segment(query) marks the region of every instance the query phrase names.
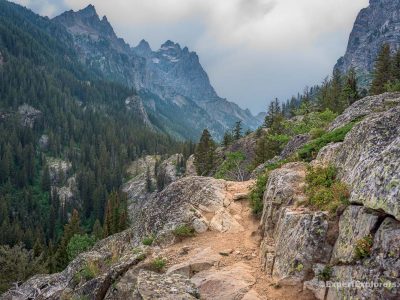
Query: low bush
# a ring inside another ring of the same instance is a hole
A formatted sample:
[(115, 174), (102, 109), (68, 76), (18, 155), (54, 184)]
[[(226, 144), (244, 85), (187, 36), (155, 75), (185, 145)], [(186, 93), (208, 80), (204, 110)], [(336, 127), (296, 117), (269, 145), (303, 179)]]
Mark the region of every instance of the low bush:
[(355, 252), (355, 256), (356, 258), (361, 260), (370, 256), (373, 244), (373, 239), (372, 235), (368, 235), (363, 238), (357, 241), (356, 243)]
[(85, 234), (83, 235), (75, 234), (70, 240), (67, 246), (67, 252), (69, 261), (71, 261), (77, 256), (81, 253), (82, 253), (91, 249), (94, 245), (96, 241), (95, 237)]
[(175, 228), (173, 232), (174, 235), (181, 238), (191, 237), (195, 235), (195, 232), (194, 228), (185, 224), (183, 225), (181, 225)]
[(245, 156), (242, 152), (231, 152), (226, 154), (226, 158), (222, 164), (218, 168), (214, 177), (218, 179), (235, 180), (239, 181), (243, 181), (244, 179), (244, 172), (242, 164), (246, 157)]
[(93, 279), (100, 274), (100, 269), (96, 261), (88, 261), (87, 263), (82, 270), (74, 275), (74, 279), (73, 279), (76, 285), (77, 284), (83, 279), (86, 281)]
[(151, 268), (154, 270), (159, 272), (163, 270), (166, 265), (166, 260), (162, 258), (158, 257), (159, 258), (155, 258), (151, 263)]
[(347, 134), (353, 127), (355, 124), (355, 122), (352, 122), (342, 127), (332, 131), (324, 134), (320, 137), (311, 141), (302, 147), (298, 152), (299, 158), (305, 161), (310, 161), (316, 158), (319, 151), (325, 146), (330, 143), (342, 142)]
[(325, 266), (318, 274), (318, 279), (322, 281), (329, 281), (331, 279), (333, 271), (331, 266)]
[(250, 204), (253, 214), (260, 216), (263, 210), (263, 197), (268, 179), (268, 174), (266, 171), (264, 174), (259, 176), (257, 179), (255, 184), (252, 189), (250, 193)]
[(287, 120), (282, 124), (285, 128), (285, 132), (292, 136), (296, 135), (309, 133), (313, 136), (313, 132), (320, 132), (330, 123), (336, 118), (337, 114), (336, 114), (328, 109), (322, 112), (312, 112), (304, 115), (304, 117), (300, 119), (295, 121), (291, 120)]
[(155, 239), (154, 235), (150, 235), (152, 236), (145, 237), (142, 242), (144, 244), (142, 245), (150, 246), (152, 245)]
[(350, 195), (346, 185), (336, 179), (336, 169), (331, 166), (327, 167), (323, 167), (309, 168), (306, 178), (306, 184), (305, 192), (308, 197), (308, 205), (319, 210), (325, 210), (333, 213), (342, 205), (348, 205), (348, 199)]

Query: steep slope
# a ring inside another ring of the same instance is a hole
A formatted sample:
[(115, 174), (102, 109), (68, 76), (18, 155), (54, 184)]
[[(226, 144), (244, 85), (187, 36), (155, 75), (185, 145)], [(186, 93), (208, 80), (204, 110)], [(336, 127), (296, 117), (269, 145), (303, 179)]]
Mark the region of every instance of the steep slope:
[[(37, 240), (44, 244), (58, 245), (63, 226), (67, 221), (72, 209), (78, 209), (82, 220), (90, 229), (96, 219), (102, 222), (107, 199), (106, 193), (119, 189), (122, 184), (127, 162), (135, 159), (144, 153), (166, 153), (179, 144), (168, 136), (154, 130), (134, 91), (121, 85), (107, 81), (79, 62), (73, 43), (72, 37), (63, 27), (20, 6), (6, 1), (0, 0), (0, 51), (1, 55), (0, 74), (0, 215), (0, 245), (14, 245), (22, 242), (30, 250)], [(63, 176), (54, 176), (54, 161)], [(0, 289), (5, 289), (2, 281)]]
[(347, 72), (352, 67), (354, 67), (362, 80), (362, 84), (365, 85), (371, 81), (369, 75), (373, 69), (375, 60), (380, 49), (383, 43), (389, 43), (393, 51), (400, 47), (400, 34), (398, 29), (400, 25), (400, 3), (396, 0), (370, 0), (370, 5), (366, 8), (361, 10), (356, 20), (349, 39), (347, 50), (344, 56), (338, 60), (335, 68), (343, 72)]
[[(106, 17), (99, 18), (93, 6), (90, 5), (84, 9), (76, 12), (70, 11), (64, 13), (54, 19), (56, 23), (62, 24), (74, 38), (74, 43), (82, 61), (95, 69), (110, 79), (141, 91), (148, 109), (157, 117), (164, 116), (167, 120), (168, 129), (188, 138), (185, 126), (189, 125), (196, 130), (190, 137), (197, 136), (207, 126), (219, 139), (224, 130), (232, 126), (236, 121), (241, 120), (246, 128), (254, 129), (259, 125), (259, 121), (247, 110), (243, 110), (233, 103), (219, 97), (211, 85), (207, 74), (199, 62), (199, 58), (195, 52), (190, 52), (186, 46), (182, 49), (180, 45), (170, 41), (165, 42), (158, 51), (152, 51), (148, 43), (142, 40), (137, 47), (131, 48), (121, 39), (116, 36)], [(190, 124), (184, 123), (173, 115), (180, 116), (184, 115), (186, 120), (195, 120)], [(179, 123), (179, 128), (171, 128), (168, 120)]]

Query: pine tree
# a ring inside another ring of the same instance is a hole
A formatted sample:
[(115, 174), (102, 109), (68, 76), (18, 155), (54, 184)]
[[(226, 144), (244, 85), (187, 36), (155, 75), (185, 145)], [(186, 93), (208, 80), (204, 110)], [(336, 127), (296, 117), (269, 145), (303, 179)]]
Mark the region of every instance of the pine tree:
[(375, 95), (380, 94), (385, 92), (385, 85), (392, 80), (392, 67), (391, 50), (389, 44), (384, 44), (381, 49), (380, 53), (379, 53), (376, 61), (374, 70), (373, 75), (373, 79), (370, 90), (370, 95)]
[(46, 165), (43, 170), (41, 183), (42, 189), (43, 191), (50, 192), (51, 188), (51, 182), (49, 169), (48, 165)]
[(343, 88), (343, 86), (342, 73), (337, 69), (336, 68), (333, 72), (331, 84), (328, 96), (328, 108), (334, 112), (336, 112), (340, 113), (342, 109), (342, 105), (340, 100)]
[(268, 111), (264, 121), (264, 125), (263, 126), (267, 128), (270, 128), (275, 121), (276, 118), (282, 114), (281, 106), (279, 101), (280, 100), (276, 98), (275, 100), (271, 102), (268, 108)]
[(345, 78), (344, 86), (342, 91), (341, 102), (340, 112), (341, 112), (347, 107), (351, 105), (360, 98), (359, 96), (357, 82), (356, 73), (354, 69), (355, 68), (351, 68), (347, 74)]
[(241, 121), (237, 121), (235, 124), (233, 131), (233, 136), (235, 140), (239, 140), (242, 136), (242, 127), (241, 123), (242, 123)]
[(148, 193), (154, 192), (153, 191), (153, 187), (151, 175), (150, 171), (150, 167), (148, 166), (147, 165), (146, 174), (146, 189)]
[(400, 80), (400, 49), (399, 49), (394, 56), (392, 60), (392, 74), (393, 80), (399, 82)]
[(203, 176), (211, 173), (214, 168), (215, 160), (215, 143), (212, 138), (211, 135), (207, 129), (205, 129), (202, 134), (200, 141), (195, 152), (195, 158), (194, 162), (197, 172), (197, 174)]
[(93, 226), (92, 233), (94, 237), (98, 240), (102, 239), (103, 237), (103, 229), (99, 220), (97, 218)]
[(61, 239), (60, 245), (57, 251), (56, 255), (57, 265), (57, 269), (60, 270), (64, 269), (68, 264), (69, 261), (67, 251), (67, 247), (70, 240), (75, 234), (77, 234), (81, 233), (80, 224), (80, 219), (78, 211), (74, 209), (71, 216), (69, 223), (64, 226), (64, 230), (63, 235)]
[(113, 234), (117, 233), (125, 229), (128, 221), (127, 216), (127, 199), (125, 194), (113, 191), (108, 198), (106, 209), (104, 222), (103, 229), (103, 236), (106, 237)]

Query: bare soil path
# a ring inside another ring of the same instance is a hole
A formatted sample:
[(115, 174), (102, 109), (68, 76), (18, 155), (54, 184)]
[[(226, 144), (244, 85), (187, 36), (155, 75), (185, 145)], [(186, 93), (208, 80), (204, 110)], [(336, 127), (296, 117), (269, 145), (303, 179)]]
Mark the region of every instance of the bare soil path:
[(256, 296), (248, 295), (242, 299), (255, 299), (288, 300), (293, 299), (302, 300), (315, 299), (311, 293), (307, 291), (302, 291), (302, 286), (284, 286), (280, 287), (271, 277), (261, 270), (259, 254), (261, 238), (259, 231), (259, 221), (252, 214), (248, 200), (244, 199), (236, 201), (233, 201), (238, 194), (248, 194), (251, 187), (255, 182), (251, 181), (245, 182), (227, 182), (227, 197), (231, 197), (232, 209), (235, 218), (243, 227), (245, 231), (235, 232), (223, 232), (209, 231), (184, 240), (167, 249), (164, 254), (168, 260), (168, 267), (174, 265), (184, 262), (193, 253), (202, 249), (210, 248), (216, 253), (220, 254), (221, 258), (215, 267), (216, 272), (221, 269), (227, 267), (232, 266), (238, 263), (244, 263), (251, 267), (251, 275), (255, 278), (255, 282), (250, 289), (256, 292)]

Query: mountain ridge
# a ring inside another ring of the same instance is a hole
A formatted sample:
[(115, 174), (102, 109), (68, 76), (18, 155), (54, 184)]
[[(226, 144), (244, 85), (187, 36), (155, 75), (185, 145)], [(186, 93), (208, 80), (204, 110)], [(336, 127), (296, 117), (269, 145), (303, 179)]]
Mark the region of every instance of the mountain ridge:
[[(75, 46), (80, 56), (81, 61), (95, 69), (109, 79), (143, 92), (154, 94), (160, 100), (170, 104), (176, 115), (182, 115), (182, 110), (178, 107), (186, 106), (186, 118), (197, 118), (195, 123), (196, 139), (204, 128), (208, 127), (217, 139), (221, 138), (225, 130), (229, 129), (238, 121), (242, 121), (243, 127), (255, 130), (260, 124), (259, 120), (248, 110), (241, 109), (238, 105), (218, 96), (201, 64), (197, 53), (170, 40), (163, 43), (158, 50), (153, 51), (147, 41), (141, 40), (137, 46), (132, 47), (116, 35), (106, 17), (100, 18), (92, 4), (78, 11), (66, 11), (52, 20), (65, 27), (74, 39)], [(149, 102), (154, 103), (154, 98), (149, 101), (144, 100), (145, 106), (156, 114), (166, 114), (162, 104), (149, 105)], [(182, 131), (177, 133), (182, 136)], [(192, 109), (193, 115), (189, 114)]]

